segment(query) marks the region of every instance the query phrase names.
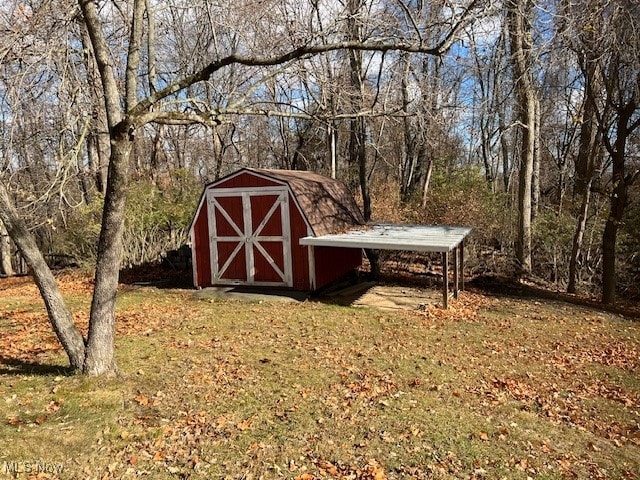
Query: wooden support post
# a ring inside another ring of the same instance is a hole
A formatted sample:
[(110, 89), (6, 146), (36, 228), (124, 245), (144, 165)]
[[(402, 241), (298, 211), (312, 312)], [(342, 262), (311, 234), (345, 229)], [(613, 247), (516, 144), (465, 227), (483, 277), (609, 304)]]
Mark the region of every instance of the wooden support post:
[(448, 309), (449, 286), (448, 273), (448, 252), (442, 252), (442, 260), (443, 282), (443, 308)]
[(456, 246), (453, 250), (454, 280), (454, 288), (453, 292), (454, 294), (454, 298), (458, 299), (459, 287), (459, 258), (458, 249)]
[(313, 245), (308, 245), (308, 253), (309, 275), (309, 283), (311, 292), (316, 290), (316, 280), (315, 257), (315, 251)]
[(461, 273), (460, 271), (461, 283), (461, 290), (464, 290), (464, 238), (460, 243), (459, 247), (460, 251), (460, 267)]

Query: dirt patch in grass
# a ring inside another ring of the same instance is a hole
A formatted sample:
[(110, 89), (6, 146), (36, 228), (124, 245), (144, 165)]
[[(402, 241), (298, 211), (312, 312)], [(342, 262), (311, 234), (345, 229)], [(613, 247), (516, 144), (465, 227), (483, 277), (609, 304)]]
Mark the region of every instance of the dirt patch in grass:
[[(251, 303), (222, 299), (198, 299), (192, 291), (125, 287), (119, 292), (117, 357), (122, 376), (107, 380), (63, 375), (64, 357), (52, 341), (42, 307), (27, 284), (8, 286), (0, 279), (0, 289), (11, 292), (9, 301), (0, 303), (0, 329), (12, 338), (0, 363), (0, 468), (46, 465), (63, 469), (41, 478), (289, 478), (293, 479), (518, 478), (638, 478), (640, 474), (640, 324), (618, 315), (548, 299), (486, 296), (477, 292), (463, 292), (447, 312), (435, 305), (419, 310), (392, 311), (308, 302), (294, 303)], [(68, 291), (79, 322), (86, 321), (88, 292), (70, 287)], [(40, 365), (40, 369), (26, 369), (24, 365)]]
[(442, 305), (442, 294), (436, 290), (432, 289), (388, 284), (378, 284), (374, 282), (361, 282), (356, 284), (330, 292), (322, 297), (320, 301), (348, 306), (373, 307), (389, 310), (424, 310), (432, 305)]

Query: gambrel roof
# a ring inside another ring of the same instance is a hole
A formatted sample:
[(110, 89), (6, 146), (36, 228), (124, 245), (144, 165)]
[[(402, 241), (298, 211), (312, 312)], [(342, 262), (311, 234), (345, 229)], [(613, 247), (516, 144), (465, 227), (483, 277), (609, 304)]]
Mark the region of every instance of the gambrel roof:
[(352, 195), (343, 182), (308, 171), (280, 170), (270, 169), (244, 169), (249, 172), (253, 172), (286, 183), (293, 193), (302, 213), (316, 236), (342, 232), (355, 226), (364, 225), (366, 222)]

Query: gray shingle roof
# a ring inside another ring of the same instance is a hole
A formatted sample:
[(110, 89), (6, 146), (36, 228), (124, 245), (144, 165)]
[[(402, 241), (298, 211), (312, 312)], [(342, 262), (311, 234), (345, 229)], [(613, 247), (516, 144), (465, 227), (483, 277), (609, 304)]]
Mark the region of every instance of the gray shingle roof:
[(362, 225), (366, 223), (352, 195), (343, 182), (311, 172), (303, 171), (264, 169), (247, 169), (286, 183), (289, 185), (304, 215), (316, 236), (342, 232), (355, 226)]

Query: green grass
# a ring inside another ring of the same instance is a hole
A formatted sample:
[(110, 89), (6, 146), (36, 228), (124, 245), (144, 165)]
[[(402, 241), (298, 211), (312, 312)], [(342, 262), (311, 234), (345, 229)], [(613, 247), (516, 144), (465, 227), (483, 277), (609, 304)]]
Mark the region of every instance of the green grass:
[[(448, 311), (390, 313), (375, 309), (342, 307), (309, 302), (298, 304), (198, 300), (189, 292), (126, 288), (119, 294), (117, 360), (121, 373), (116, 379), (97, 379), (63, 375), (64, 358), (58, 350), (27, 355), (34, 338), (24, 339), (20, 365), (6, 357), (0, 364), (0, 476), (8, 477), (4, 462), (40, 462), (65, 468), (56, 478), (420, 478), (637, 478), (640, 474), (640, 323), (614, 315), (549, 301), (486, 298), (468, 293)], [(0, 332), (22, 316), (13, 314), (28, 305), (37, 313), (38, 302), (8, 288), (11, 301), (0, 303)], [(86, 313), (89, 297), (75, 292), (72, 304), (76, 312)], [(39, 325), (33, 335), (45, 334)]]

